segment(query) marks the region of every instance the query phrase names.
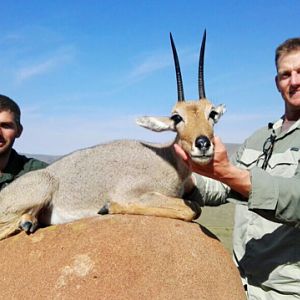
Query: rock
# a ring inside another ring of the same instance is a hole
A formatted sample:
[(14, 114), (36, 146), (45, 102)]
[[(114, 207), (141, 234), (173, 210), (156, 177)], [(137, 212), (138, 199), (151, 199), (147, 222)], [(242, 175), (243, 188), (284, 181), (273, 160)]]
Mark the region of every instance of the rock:
[(145, 216), (123, 215), (108, 215), (108, 216), (85, 219), (72, 223), (44, 228), (29, 236), (24, 233), (0, 241), (0, 260), (1, 270), (0, 293), (1, 299), (133, 299), (177, 299), (226, 300), (245, 299), (245, 294), (242, 287), (237, 269), (234, 265), (230, 256), (217, 239), (207, 230), (196, 223), (190, 223), (171, 219)]

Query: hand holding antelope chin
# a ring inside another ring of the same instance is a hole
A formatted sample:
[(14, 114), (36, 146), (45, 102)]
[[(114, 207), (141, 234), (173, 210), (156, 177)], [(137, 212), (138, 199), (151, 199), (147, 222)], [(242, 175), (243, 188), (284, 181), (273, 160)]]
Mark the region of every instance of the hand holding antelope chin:
[[(200, 175), (204, 176), (220, 181), (224, 183), (234, 190), (247, 198), (248, 198), (251, 187), (250, 175), (248, 171), (240, 169), (232, 164), (229, 159), (226, 147), (218, 136), (214, 136), (213, 141), (215, 151), (214, 152), (213, 159), (207, 164), (199, 164), (192, 160), (190, 156), (177, 144), (174, 145), (175, 151), (183, 160), (189, 167), (192, 171)], [(192, 185), (190, 181), (185, 187), (186, 189), (186, 193), (188, 193), (196, 186), (194, 181)]]

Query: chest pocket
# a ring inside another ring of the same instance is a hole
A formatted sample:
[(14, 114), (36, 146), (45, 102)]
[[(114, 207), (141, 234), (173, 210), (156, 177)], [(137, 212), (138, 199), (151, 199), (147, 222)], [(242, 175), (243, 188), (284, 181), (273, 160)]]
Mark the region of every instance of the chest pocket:
[(250, 169), (258, 165), (259, 161), (259, 157), (261, 156), (261, 152), (251, 149), (245, 149), (240, 159), (240, 160), (236, 161), (238, 162), (238, 166), (243, 169)]
[(300, 157), (300, 153), (299, 149), (295, 149), (291, 148), (286, 151), (282, 153), (277, 153), (272, 155), (269, 161), (267, 170), (270, 174), (285, 177), (290, 177), (294, 176), (295, 173), (299, 163)]
[[(288, 148), (285, 152), (279, 153), (273, 153), (270, 159), (266, 170), (269, 174), (277, 176), (286, 177), (290, 177), (294, 176), (298, 166), (300, 158), (300, 150), (297, 148)], [(238, 166), (244, 169), (250, 169), (256, 166), (261, 167), (264, 161), (264, 157), (261, 152), (256, 150), (250, 149), (246, 149), (243, 153), (241, 157), (238, 161)]]

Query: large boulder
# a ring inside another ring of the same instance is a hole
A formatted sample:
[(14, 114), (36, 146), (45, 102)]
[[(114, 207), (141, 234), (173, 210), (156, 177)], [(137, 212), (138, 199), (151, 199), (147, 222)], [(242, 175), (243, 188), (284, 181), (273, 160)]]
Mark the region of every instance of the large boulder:
[(240, 280), (238, 272), (229, 254), (212, 234), (196, 223), (190, 223), (177, 220), (156, 217), (125, 215), (108, 215), (108, 216), (85, 219), (72, 223), (44, 228), (29, 236), (23, 232), (0, 242), (0, 264), (1, 268), (0, 293), (0, 299), (140, 299), (178, 299), (225, 300), (246, 299)]

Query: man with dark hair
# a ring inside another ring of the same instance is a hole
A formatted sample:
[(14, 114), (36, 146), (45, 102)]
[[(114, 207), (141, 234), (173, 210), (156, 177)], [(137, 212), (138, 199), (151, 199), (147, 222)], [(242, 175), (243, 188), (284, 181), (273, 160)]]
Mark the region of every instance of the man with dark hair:
[(13, 149), (13, 146), (15, 139), (20, 137), (22, 133), (23, 129), (21, 122), (21, 112), (19, 107), (13, 100), (6, 96), (0, 94), (0, 190), (15, 179), (24, 174), (30, 171), (40, 169), (45, 167), (48, 165), (46, 163), (32, 158), (27, 158), (26, 156), (20, 155)]
[(284, 115), (278, 120), (269, 124), (256, 132), (244, 142), (230, 162), (226, 149), (218, 137), (214, 137), (215, 152), (213, 161), (207, 165), (196, 165), (178, 145), (175, 146), (177, 152), (190, 166), (192, 170), (200, 175), (193, 174), (194, 183), (186, 191), (187, 198), (191, 200), (200, 201), (202, 205), (218, 205), (231, 202), (236, 204), (235, 224), (233, 236), (234, 259), (239, 269), (249, 299), (272, 300), (270, 299), (283, 300), (300, 299), (300, 38), (293, 38), (284, 42), (276, 49), (275, 58), (277, 73), (275, 78), (277, 89), (281, 93), (285, 106)]

